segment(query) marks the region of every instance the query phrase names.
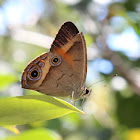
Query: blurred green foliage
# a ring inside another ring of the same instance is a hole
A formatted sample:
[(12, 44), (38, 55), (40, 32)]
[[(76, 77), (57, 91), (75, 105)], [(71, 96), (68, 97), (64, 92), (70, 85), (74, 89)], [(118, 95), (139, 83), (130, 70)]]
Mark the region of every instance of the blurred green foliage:
[(140, 126), (140, 111), (139, 113), (138, 108), (140, 105), (140, 98), (136, 95), (135, 95), (131, 97), (125, 98), (119, 94), (115, 95), (118, 97), (116, 97), (117, 101), (117, 105), (116, 112), (120, 123), (128, 127), (129, 128), (136, 128)]
[(0, 75), (0, 83), (1, 87), (0, 85), (0, 90), (2, 90), (7, 87), (11, 84), (17, 81), (17, 77), (13, 74), (13, 75), (8, 74), (6, 75)]

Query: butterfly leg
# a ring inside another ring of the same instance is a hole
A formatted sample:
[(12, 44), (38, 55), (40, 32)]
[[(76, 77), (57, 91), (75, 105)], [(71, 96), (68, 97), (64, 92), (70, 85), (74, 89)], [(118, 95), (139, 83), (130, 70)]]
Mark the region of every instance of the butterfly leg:
[(85, 96), (83, 96), (82, 102), (81, 107), (82, 105), (82, 112), (83, 110), (83, 105), (85, 100)]
[(76, 101), (74, 99), (74, 91), (72, 91), (72, 93), (71, 104), (75, 106)]

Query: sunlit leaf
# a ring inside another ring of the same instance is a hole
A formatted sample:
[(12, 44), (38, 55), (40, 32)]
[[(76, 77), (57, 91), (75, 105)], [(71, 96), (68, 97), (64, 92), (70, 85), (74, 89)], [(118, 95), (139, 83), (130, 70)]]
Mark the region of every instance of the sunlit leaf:
[(5, 140), (62, 140), (62, 139), (59, 135), (52, 131), (47, 129), (39, 128), (41, 129), (37, 129), (26, 131), (16, 136), (10, 136), (4, 139)]
[(43, 95), (28, 95), (26, 96), (22, 96), (9, 98), (1, 99), (0, 102), (0, 124), (1, 126), (6, 125), (14, 125), (25, 124), (38, 121), (48, 120), (56, 118), (72, 112), (79, 112), (83, 114), (85, 113), (81, 111), (75, 107), (68, 103), (60, 99), (58, 99), (54, 97)]

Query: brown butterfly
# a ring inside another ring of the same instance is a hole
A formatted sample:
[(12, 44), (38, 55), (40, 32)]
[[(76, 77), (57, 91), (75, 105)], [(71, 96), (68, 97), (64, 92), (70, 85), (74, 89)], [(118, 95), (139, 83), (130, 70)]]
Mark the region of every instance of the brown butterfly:
[(89, 90), (85, 88), (85, 84), (87, 69), (87, 59), (86, 46), (83, 34), (82, 31), (80, 34), (77, 28), (72, 22), (68, 21), (63, 24), (57, 34), (51, 46), (51, 47), (50, 51), (43, 54), (39, 56), (29, 63), (23, 72), (22, 77), (21, 83), (23, 88), (34, 90), (43, 93), (47, 95), (65, 97), (69, 96), (73, 99), (77, 99), (82, 98), (89, 95), (90, 94)]

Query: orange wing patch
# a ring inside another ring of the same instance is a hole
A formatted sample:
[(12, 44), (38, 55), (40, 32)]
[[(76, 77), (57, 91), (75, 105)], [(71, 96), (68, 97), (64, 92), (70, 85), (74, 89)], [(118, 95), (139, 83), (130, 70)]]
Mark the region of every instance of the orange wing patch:
[(71, 67), (72, 67), (72, 60), (68, 54), (66, 54), (66, 52), (60, 48), (56, 48), (55, 50), (54, 48), (54, 52), (58, 54), (64, 58)]

